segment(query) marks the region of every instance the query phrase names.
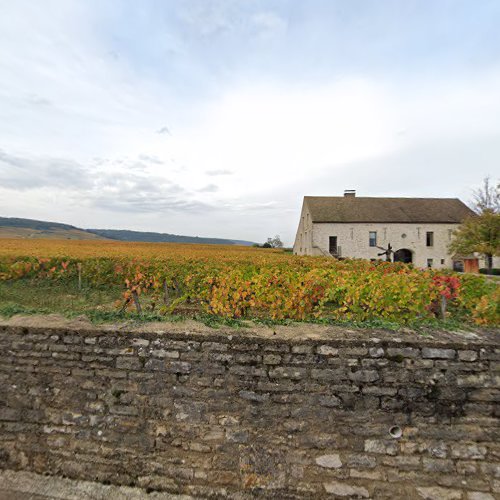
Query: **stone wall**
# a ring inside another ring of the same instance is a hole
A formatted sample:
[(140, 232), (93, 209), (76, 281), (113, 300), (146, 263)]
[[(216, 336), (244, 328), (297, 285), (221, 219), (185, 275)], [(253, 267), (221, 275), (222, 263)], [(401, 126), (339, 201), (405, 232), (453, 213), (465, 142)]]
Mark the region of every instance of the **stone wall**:
[[(412, 250), (412, 261), (415, 266), (423, 268), (427, 267), (427, 260), (432, 259), (432, 268), (452, 268), (453, 260), (447, 248), (451, 241), (451, 233), (458, 228), (459, 224), (406, 224), (372, 223), (348, 224), (314, 223), (313, 228), (313, 245), (317, 248), (328, 250), (330, 236), (337, 236), (337, 244), (342, 248), (342, 257), (369, 259), (375, 259), (386, 258), (378, 256), (381, 251), (378, 247), (369, 247), (369, 233), (374, 230), (377, 234), (377, 245), (387, 248), (390, 243), (394, 251), (401, 249)], [(433, 246), (426, 247), (426, 232), (433, 232)]]
[(343, 331), (312, 326), (287, 335), (287, 330), (238, 331), (198, 329), (181, 325), (131, 331), (10, 326), (0, 325), (0, 468), (17, 469), (195, 495), (240, 498), (259, 496), (267, 498), (373, 498), (492, 499), (500, 492), (499, 362), (498, 333), (462, 334), (401, 334)]

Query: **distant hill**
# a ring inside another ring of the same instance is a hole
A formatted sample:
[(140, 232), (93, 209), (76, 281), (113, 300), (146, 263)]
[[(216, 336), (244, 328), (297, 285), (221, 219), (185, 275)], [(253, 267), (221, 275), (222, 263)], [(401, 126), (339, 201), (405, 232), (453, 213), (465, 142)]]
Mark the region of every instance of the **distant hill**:
[(234, 240), (215, 238), (185, 236), (166, 233), (147, 232), (124, 230), (98, 229), (88, 229), (87, 231), (106, 238), (121, 241), (150, 242), (190, 243), (205, 244), (234, 245), (240, 245), (251, 246), (253, 242), (241, 240)]
[(53, 222), (19, 218), (10, 218), (0, 217), (0, 238), (45, 239), (65, 239), (88, 240), (100, 240), (105, 238), (89, 232), (71, 225)]
[(101, 229), (83, 229), (67, 224), (52, 222), (29, 219), (0, 217), (0, 238), (37, 238), (94, 240), (109, 239), (121, 241), (150, 242), (190, 243), (207, 244), (232, 245), (240, 245), (251, 246), (253, 243), (249, 241), (214, 238), (208, 238), (177, 235), (165, 233), (147, 232), (123, 230)]

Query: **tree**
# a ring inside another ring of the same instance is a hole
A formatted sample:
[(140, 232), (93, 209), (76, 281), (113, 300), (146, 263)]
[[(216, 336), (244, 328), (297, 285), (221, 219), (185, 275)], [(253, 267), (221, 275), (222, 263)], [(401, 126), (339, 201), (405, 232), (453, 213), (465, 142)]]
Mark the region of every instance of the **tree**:
[(486, 264), (489, 274), (491, 274), (493, 265), (493, 256), (499, 255), (500, 181), (495, 184), (488, 176), (483, 179), (483, 185), (479, 188), (472, 191), (472, 207), (478, 215), (465, 221), (455, 234), (455, 239), (450, 246), (450, 250), (455, 252), (464, 254), (477, 252), (485, 256)]
[(492, 210), (486, 209), (478, 216), (467, 218), (454, 234), (454, 239), (449, 246), (449, 252), (464, 255), (470, 254), (476, 252), (485, 255), (488, 272), (491, 275), (493, 264), (493, 256), (500, 256), (500, 213), (496, 213)]
[(262, 247), (269, 248), (283, 248), (283, 244), (281, 240), (279, 235), (277, 235), (273, 238), (268, 238), (266, 243)]
[(498, 214), (500, 211), (500, 182), (497, 182), (496, 186), (492, 184), (489, 176), (483, 179), (483, 186), (473, 191), (473, 198), (472, 202), (473, 208), (477, 213), (481, 214), (488, 211)]
[(267, 240), (262, 246), (262, 248), (283, 248), (283, 244), (281, 240), (279, 235), (277, 235), (273, 238), (267, 238)]

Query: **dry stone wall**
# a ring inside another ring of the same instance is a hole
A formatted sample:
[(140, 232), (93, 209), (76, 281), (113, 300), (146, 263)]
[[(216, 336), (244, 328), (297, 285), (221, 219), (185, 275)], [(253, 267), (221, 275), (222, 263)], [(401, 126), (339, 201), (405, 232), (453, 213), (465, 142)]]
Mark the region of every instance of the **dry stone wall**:
[(234, 331), (197, 332), (139, 331), (69, 330), (58, 328), (0, 326), (0, 468), (17, 469), (203, 496), (239, 498), (406, 498), (488, 500), (500, 497), (499, 359), (498, 334), (491, 332), (463, 337), (451, 334), (399, 335), (382, 332), (342, 332), (325, 329), (320, 339), (284, 340)]

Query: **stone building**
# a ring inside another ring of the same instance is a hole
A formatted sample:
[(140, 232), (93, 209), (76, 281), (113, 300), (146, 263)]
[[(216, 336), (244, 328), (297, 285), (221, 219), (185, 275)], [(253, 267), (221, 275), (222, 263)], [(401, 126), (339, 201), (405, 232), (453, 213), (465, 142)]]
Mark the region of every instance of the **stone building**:
[(293, 249), (296, 255), (326, 255), (341, 258), (386, 259), (379, 254), (390, 245), (393, 251), (392, 260), (413, 263), (419, 267), (448, 268), (461, 266), (459, 260), (454, 261), (447, 249), (454, 231), (467, 216), (474, 216), (474, 212), (458, 199), (420, 198), (391, 198), (357, 197), (355, 191), (345, 191), (344, 197), (321, 197), (305, 196), (298, 228)]

